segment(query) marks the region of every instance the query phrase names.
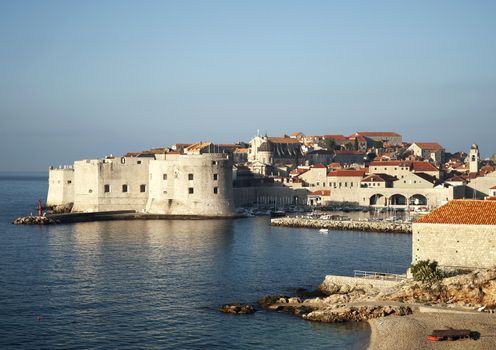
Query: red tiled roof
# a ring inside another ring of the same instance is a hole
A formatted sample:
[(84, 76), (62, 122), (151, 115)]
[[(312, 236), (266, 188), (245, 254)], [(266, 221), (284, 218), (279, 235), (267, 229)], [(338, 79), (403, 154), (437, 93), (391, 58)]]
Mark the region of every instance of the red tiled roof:
[(422, 149), (435, 150), (443, 150), (444, 148), (444, 147), (437, 143), (427, 142), (415, 142), (413, 143)]
[(289, 136), (294, 136), (295, 137), (300, 135), (304, 135), (300, 132), (295, 132), (293, 133)]
[(496, 201), (470, 200), (453, 200), (419, 219), (415, 223), (449, 224), (468, 225), (496, 225)]
[(298, 140), (286, 137), (268, 137), (268, 140), (273, 143), (281, 143), (296, 144), (300, 142)]
[(491, 189), (496, 189), (496, 185), (490, 188)]
[(404, 166), (409, 167), (411, 166), (411, 162), (409, 161), (393, 160), (395, 161), (389, 160), (385, 161), (373, 161), (368, 165), (371, 166)]
[(365, 152), (353, 150), (336, 150), (335, 153), (337, 155), (361, 155), (365, 156)]
[(365, 171), (359, 170), (336, 170), (327, 174), (327, 176), (347, 177), (349, 176), (362, 177), (365, 175)]
[(318, 191), (311, 192), (310, 195), (317, 196), (330, 196), (331, 192), (330, 190), (316, 190)]
[(235, 153), (249, 153), (249, 148), (237, 148), (236, 150), (235, 148)]
[(395, 132), (358, 132), (356, 133), (365, 136), (397, 136), (397, 137), (401, 136), (401, 135)]
[(420, 172), (431, 171), (439, 171), (439, 169), (431, 163), (423, 161), (414, 161), (412, 162), (413, 170), (416, 171)]
[(337, 141), (345, 141), (348, 139), (343, 135), (323, 135), (322, 138), (325, 139), (331, 139)]

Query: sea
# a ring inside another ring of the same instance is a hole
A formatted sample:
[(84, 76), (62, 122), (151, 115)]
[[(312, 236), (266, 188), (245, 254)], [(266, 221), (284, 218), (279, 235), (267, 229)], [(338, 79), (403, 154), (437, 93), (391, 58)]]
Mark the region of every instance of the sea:
[(0, 349), (362, 349), (367, 347), (370, 331), (367, 323), (324, 324), (306, 321), (283, 312), (258, 311), (251, 315), (231, 315), (218, 312), (218, 306), (227, 303), (254, 303), (263, 296), (271, 294), (293, 294), (298, 287), (313, 290), (322, 282), (326, 274), (353, 275), (354, 270), (404, 273), (411, 260), (411, 236), (404, 234), (371, 233), (347, 231), (330, 231), (327, 235), (313, 229), (271, 227), (267, 217), (225, 220), (167, 220), (95, 222), (46, 226), (19, 226), (10, 224), (15, 217), (35, 213), (38, 199), (45, 200), (48, 186), (47, 175), (43, 173), (0, 173)]

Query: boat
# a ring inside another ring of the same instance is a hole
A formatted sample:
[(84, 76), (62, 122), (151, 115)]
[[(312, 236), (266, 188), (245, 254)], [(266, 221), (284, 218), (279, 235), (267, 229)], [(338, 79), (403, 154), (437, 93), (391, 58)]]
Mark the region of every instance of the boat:
[(329, 229), (328, 229), (323, 228), (319, 230), (319, 232), (324, 233), (328, 233), (329, 231)]
[(431, 334), (427, 336), (427, 340), (432, 341), (453, 341), (461, 339), (477, 339), (480, 337), (480, 333), (465, 329), (448, 329), (444, 330), (434, 330)]
[(279, 217), (283, 217), (286, 216), (286, 212), (281, 210), (273, 210), (271, 211), (270, 212), (270, 216), (273, 218)]

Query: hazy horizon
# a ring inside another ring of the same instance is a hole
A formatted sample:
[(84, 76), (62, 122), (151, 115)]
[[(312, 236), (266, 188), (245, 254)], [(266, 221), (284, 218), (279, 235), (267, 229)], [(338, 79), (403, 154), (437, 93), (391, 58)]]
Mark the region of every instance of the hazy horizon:
[(493, 140), (496, 123), (496, 23), (494, 19), (496, 1), (421, 1), (410, 3), (379, 1), (361, 3), (324, 1), (145, 1), (68, 2), (60, 1), (5, 1), (0, 3), (0, 145), (7, 156), (0, 166), (0, 171), (44, 171), (51, 165), (71, 164), (75, 160), (204, 140), (222, 143), (250, 140), (257, 132), (279, 135), (300, 131), (307, 135), (350, 134), (356, 131), (396, 131), (403, 135), (404, 141), (439, 142), (450, 152), (468, 151), (472, 143), (477, 143), (484, 158), (496, 152)]

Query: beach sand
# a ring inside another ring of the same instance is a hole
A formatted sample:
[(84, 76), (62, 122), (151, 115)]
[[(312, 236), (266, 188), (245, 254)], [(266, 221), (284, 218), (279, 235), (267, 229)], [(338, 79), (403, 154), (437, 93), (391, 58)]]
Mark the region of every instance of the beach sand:
[[(371, 327), (371, 336), (369, 345), (369, 349), (374, 350), (409, 350), (414, 349), (418, 350), (427, 349), (458, 349), (462, 350), (481, 349), (496, 349), (496, 314), (480, 313), (452, 313), (422, 312), (416, 311), (414, 314), (401, 317), (392, 316), (368, 320)], [(480, 333), (480, 339), (476, 340), (467, 339), (454, 341), (430, 342), (425, 338), (435, 329), (448, 329), (449, 327), (460, 329), (468, 329), (472, 331), (476, 331)]]

